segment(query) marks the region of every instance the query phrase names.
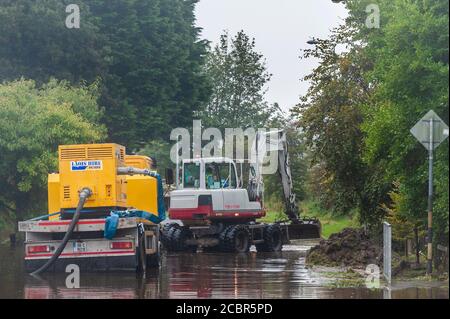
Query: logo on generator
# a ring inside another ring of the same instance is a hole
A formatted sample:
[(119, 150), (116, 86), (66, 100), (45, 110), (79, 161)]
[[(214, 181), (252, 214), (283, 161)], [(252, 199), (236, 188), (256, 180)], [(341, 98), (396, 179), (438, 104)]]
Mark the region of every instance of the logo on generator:
[(89, 161), (71, 161), (71, 171), (79, 171), (98, 170), (102, 170), (102, 161), (100, 160), (93, 160)]

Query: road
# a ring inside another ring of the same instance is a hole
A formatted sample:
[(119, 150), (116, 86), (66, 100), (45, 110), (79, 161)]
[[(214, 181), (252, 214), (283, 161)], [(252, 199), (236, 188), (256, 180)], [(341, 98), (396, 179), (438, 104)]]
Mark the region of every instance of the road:
[[(45, 274), (39, 279), (31, 277), (23, 271), (22, 254), (22, 247), (12, 248), (8, 246), (0, 246), (0, 298), (25, 298), (29, 299), (66, 298), (180, 298), (184, 299), (207, 298), (383, 298), (387, 296), (385, 289), (350, 288), (337, 288), (332, 285), (332, 279), (314, 271), (305, 266), (305, 253), (315, 242), (301, 242), (300, 244), (285, 246), (281, 253), (257, 253), (253, 251), (244, 255), (208, 253), (196, 253), (168, 254), (163, 256), (163, 264), (160, 270), (151, 270), (143, 277), (130, 272), (114, 273), (81, 273), (80, 289), (67, 289), (65, 283), (67, 274)], [(393, 289), (390, 294), (390, 298), (449, 298), (447, 287), (424, 287), (420, 288), (405, 286), (400, 289)]]

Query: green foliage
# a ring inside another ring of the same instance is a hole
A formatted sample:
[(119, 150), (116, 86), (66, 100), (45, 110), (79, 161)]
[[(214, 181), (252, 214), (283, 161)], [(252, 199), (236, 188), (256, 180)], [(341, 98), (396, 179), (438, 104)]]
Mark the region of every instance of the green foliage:
[(313, 200), (305, 200), (302, 204), (301, 208), (304, 216), (309, 217), (315, 217), (319, 219), (321, 223), (322, 227), (322, 237), (327, 238), (332, 234), (341, 232), (344, 228), (355, 228), (359, 227), (359, 223), (357, 219), (358, 216), (354, 210), (341, 215), (334, 214), (327, 210), (323, 209), (320, 203)]
[(416, 227), (414, 223), (410, 221), (408, 214), (405, 214), (405, 210), (403, 206), (405, 205), (405, 198), (398, 188), (400, 187), (399, 183), (394, 183), (393, 190), (389, 194), (391, 201), (390, 205), (382, 204), (383, 208), (386, 212), (386, 218), (388, 222), (392, 225), (392, 231), (393, 239), (398, 241), (408, 239), (413, 239), (413, 235), (415, 234), (410, 231)]
[(65, 79), (73, 83), (85, 80), (89, 82), (94, 81), (97, 76), (103, 75), (106, 70), (104, 38), (94, 20), (87, 5), (88, 1), (78, 1), (77, 3), (80, 7), (82, 22), (80, 29), (68, 29), (65, 25), (66, 14), (65, 9), (67, 5), (74, 2), (65, 0), (46, 0), (40, 1), (18, 0), (0, 0), (0, 81), (13, 80), (23, 77), (35, 80), (39, 85), (48, 82), (50, 78)]
[(39, 95), (57, 105), (67, 103), (75, 114), (79, 114), (85, 121), (92, 123), (99, 123), (103, 115), (103, 109), (99, 108), (97, 104), (97, 101), (100, 95), (99, 88), (99, 82), (94, 82), (90, 85), (83, 84), (79, 87), (71, 86), (68, 81), (58, 81), (53, 78), (47, 83), (43, 84)]
[[(101, 141), (105, 136), (105, 128), (96, 121), (101, 115), (96, 101), (97, 97), (97, 86), (89, 86), (71, 87), (65, 82), (57, 82), (53, 80), (41, 88), (37, 87), (33, 80), (19, 80), (0, 85), (0, 152), (1, 156), (0, 169), (0, 212), (7, 210), (14, 213), (18, 220), (30, 213), (38, 214), (44, 212), (46, 197), (47, 173), (57, 170), (57, 150), (59, 144), (91, 143)], [(85, 114), (84, 109), (90, 110)]]
[[(408, 131), (426, 112), (433, 108), (448, 124), (448, 75), (449, 70), (448, 41), (448, 2), (441, 0), (393, 0), (364, 1), (350, 0), (345, 2), (350, 14), (345, 25), (335, 30), (330, 40), (320, 40), (316, 47), (305, 51), (305, 57), (317, 57), (322, 62), (307, 79), (311, 80), (312, 86), (295, 111), (298, 115), (314, 159), (310, 185), (322, 205), (337, 211), (357, 207), (363, 222), (376, 225), (387, 212), (393, 222), (401, 226), (397, 233), (405, 237), (408, 230), (412, 233), (412, 225), (426, 225), (426, 211), (428, 175), (427, 151)], [(448, 241), (448, 162), (448, 140), (435, 153), (435, 184), (434, 217), (435, 236), (442, 241)], [(365, 26), (366, 6), (374, 3), (379, 5), (381, 16), (381, 29), (370, 29)], [(334, 52), (337, 44), (347, 44), (347, 51), (339, 54)]]
[(278, 105), (269, 106), (264, 97), (267, 89), (266, 84), (270, 81), (271, 75), (267, 71), (263, 56), (255, 51), (255, 40), (248, 37), (244, 32), (240, 31), (231, 40), (228, 32), (221, 36), (220, 42), (207, 56), (205, 68), (205, 72), (212, 85), (212, 94), (209, 101), (198, 114), (206, 126), (221, 128), (261, 128), (266, 126), (274, 115), (278, 112)]
[(139, 155), (143, 155), (151, 157), (156, 160), (157, 164), (157, 169), (160, 174), (164, 174), (166, 168), (173, 168), (174, 164), (171, 162), (170, 155), (170, 150), (172, 145), (162, 140), (153, 140), (146, 144), (138, 153)]
[(309, 75), (304, 78), (311, 83), (308, 93), (301, 98), (301, 103), (292, 110), (293, 115), (298, 117), (298, 124), (304, 132), (306, 144), (311, 152), (311, 161), (312, 171), (309, 176), (311, 188), (324, 207), (338, 214), (346, 213), (355, 207), (361, 207), (361, 215), (365, 214), (366, 220), (380, 216), (376, 205), (366, 205), (372, 201), (368, 192), (364, 191), (365, 181), (370, 178), (371, 172), (362, 160), (363, 144), (364, 137), (361, 128), (363, 117), (361, 104), (366, 102), (370, 94), (370, 89), (364, 78), (366, 70), (371, 69), (371, 63), (362, 52), (362, 48), (355, 45), (349, 44), (349, 51), (340, 54), (336, 54), (336, 46), (341, 43), (351, 42), (352, 30), (343, 25), (335, 31), (329, 40), (318, 40), (318, 44), (314, 47), (304, 51), (304, 58), (315, 58), (320, 60), (319, 66)]
[[(374, 59), (374, 68), (367, 73), (367, 79), (375, 86), (373, 98), (364, 110), (366, 119), (363, 128), (366, 137), (365, 142), (366, 150), (364, 158), (369, 165), (379, 165), (384, 167), (386, 181), (398, 180), (399, 184), (398, 192), (402, 199), (401, 212), (411, 222), (420, 221), (424, 227), (426, 223), (426, 201), (428, 178), (428, 167), (427, 152), (409, 132), (410, 128), (431, 109), (438, 113), (447, 124), (449, 120), (448, 107), (448, 35), (448, 4), (444, 1), (378, 1), (383, 17), (383, 27), (377, 32), (362, 30), (360, 36), (366, 38), (366, 53)], [(435, 153), (435, 198), (434, 203), (436, 236), (448, 238), (448, 141), (445, 141)]]
[(111, 139), (133, 145), (132, 140), (145, 141), (155, 138), (167, 139), (171, 130), (176, 127), (186, 127), (191, 125), (193, 112), (207, 99), (208, 94), (206, 78), (202, 75), (201, 68), (206, 50), (206, 42), (198, 40), (199, 29), (194, 27), (195, 17), (193, 12), (196, 1), (170, 0), (137, 1), (133, 0), (97, 0), (90, 3), (91, 10), (98, 19), (99, 31), (107, 36), (110, 49), (109, 71), (105, 78), (107, 90), (102, 99), (102, 104), (108, 105), (106, 123), (109, 129)]
[(74, 1), (60, 0), (31, 1), (27, 0), (0, 0), (0, 81), (17, 79), (22, 76), (34, 79), (39, 84), (46, 83), (50, 78), (65, 79), (74, 84), (84, 81), (91, 84), (98, 78), (102, 79), (100, 88), (101, 96), (99, 102), (105, 109), (103, 120), (108, 129), (109, 140), (123, 144), (130, 148), (138, 148), (143, 142), (156, 138), (168, 139), (171, 128), (190, 125), (193, 113), (208, 97), (208, 84), (202, 72), (203, 56), (206, 52), (207, 42), (199, 40), (199, 29), (194, 26), (194, 8), (197, 0), (83, 0), (76, 2), (80, 6), (81, 24), (79, 29), (68, 29), (65, 25), (66, 15), (65, 6)]

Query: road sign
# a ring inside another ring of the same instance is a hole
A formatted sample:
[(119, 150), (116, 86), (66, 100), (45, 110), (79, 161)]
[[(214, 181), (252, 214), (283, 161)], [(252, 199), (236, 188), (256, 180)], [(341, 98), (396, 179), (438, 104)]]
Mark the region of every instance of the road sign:
[(428, 219), (427, 242), (427, 274), (432, 274), (432, 240), (433, 236), (432, 229), (433, 201), (433, 151), (449, 136), (449, 129), (446, 123), (442, 121), (436, 113), (431, 109), (410, 131), (425, 147), (428, 151), (429, 163), (429, 174), (428, 197)]
[[(449, 135), (449, 128), (445, 122), (432, 110), (431, 110), (409, 131), (424, 145), (427, 150), (433, 150), (437, 148)], [(431, 137), (431, 131), (433, 132)]]

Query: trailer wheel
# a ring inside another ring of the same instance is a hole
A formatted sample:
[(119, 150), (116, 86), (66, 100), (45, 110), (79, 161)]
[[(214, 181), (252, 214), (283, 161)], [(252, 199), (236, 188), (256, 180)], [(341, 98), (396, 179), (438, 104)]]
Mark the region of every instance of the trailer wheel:
[(234, 252), (241, 253), (248, 252), (250, 248), (250, 233), (248, 229), (245, 225), (237, 225), (233, 226), (227, 231), (225, 235), (224, 246), (226, 252)]
[(136, 267), (138, 272), (145, 272), (147, 268), (147, 259), (145, 245), (145, 236), (144, 234), (139, 232), (139, 236), (138, 239), (139, 245), (136, 249), (136, 263), (137, 267)]
[(283, 242), (282, 232), (281, 227), (277, 224), (270, 224), (265, 227), (263, 231), (263, 236), (264, 242), (260, 244), (255, 245), (258, 252), (277, 252), (282, 250)]
[(158, 248), (156, 253), (151, 255), (147, 255), (147, 259), (146, 264), (147, 262), (147, 267), (159, 268), (161, 264), (161, 252), (160, 254), (161, 248), (159, 242), (158, 244)]

